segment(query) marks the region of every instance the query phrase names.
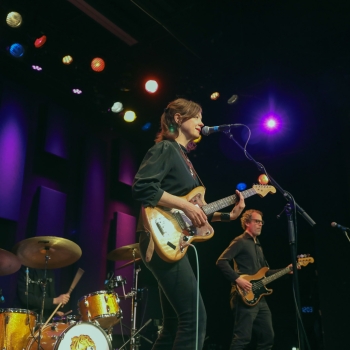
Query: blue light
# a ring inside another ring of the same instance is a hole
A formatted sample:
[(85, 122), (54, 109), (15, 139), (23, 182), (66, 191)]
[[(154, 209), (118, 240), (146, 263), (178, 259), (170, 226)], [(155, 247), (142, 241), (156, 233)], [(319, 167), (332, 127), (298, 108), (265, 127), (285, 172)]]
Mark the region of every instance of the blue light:
[(142, 130), (144, 131), (148, 130), (151, 126), (151, 124), (152, 123), (148, 122), (142, 126)]
[(311, 306), (306, 306), (302, 307), (302, 313), (313, 313), (313, 307)]
[(238, 189), (236, 190), (242, 191), (246, 189), (247, 187), (248, 186), (244, 183), (238, 183), (236, 187)]
[(22, 57), (24, 53), (24, 49), (22, 45), (17, 43), (15, 43), (10, 46), (9, 51), (12, 56), (17, 58)]

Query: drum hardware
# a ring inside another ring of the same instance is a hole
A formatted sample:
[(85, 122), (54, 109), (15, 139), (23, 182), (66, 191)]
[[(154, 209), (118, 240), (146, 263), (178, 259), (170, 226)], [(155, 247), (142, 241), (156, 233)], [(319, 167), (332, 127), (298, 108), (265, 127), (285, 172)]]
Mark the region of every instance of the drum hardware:
[(0, 303), (4, 303), (5, 301), (5, 299), (2, 293), (2, 289), (0, 287)]
[(131, 261), (118, 268), (121, 268), (133, 264), (133, 284), (130, 292), (126, 294), (124, 287), (124, 283), (122, 283), (123, 293), (124, 298), (131, 298), (131, 336), (129, 340), (125, 343), (119, 349), (123, 348), (126, 344), (130, 342), (130, 350), (138, 350), (140, 345), (139, 340), (140, 336), (153, 345), (153, 342), (138, 333), (145, 327), (145, 326), (151, 322), (151, 319), (146, 322), (144, 326), (143, 326), (137, 331), (136, 325), (137, 303), (138, 302), (137, 293), (138, 273), (142, 270), (139, 266), (136, 270), (136, 261), (140, 261), (139, 243), (129, 245), (125, 246), (116, 249), (107, 254), (107, 259), (115, 261), (116, 260), (131, 260)]

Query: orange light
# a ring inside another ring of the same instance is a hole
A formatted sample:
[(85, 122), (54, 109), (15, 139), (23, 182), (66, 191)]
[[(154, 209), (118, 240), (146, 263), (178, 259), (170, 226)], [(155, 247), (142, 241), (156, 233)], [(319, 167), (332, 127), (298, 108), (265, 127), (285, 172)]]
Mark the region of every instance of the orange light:
[(258, 182), (262, 185), (265, 185), (269, 183), (269, 179), (268, 178), (265, 174), (261, 174), (258, 178)]
[(91, 63), (91, 67), (93, 71), (99, 72), (103, 71), (105, 67), (105, 63), (103, 59), (99, 58), (94, 58)]
[(151, 93), (155, 93), (158, 89), (158, 83), (154, 80), (148, 80), (145, 85), (146, 92), (147, 91)]
[(47, 38), (44, 34), (42, 37), (36, 39), (34, 43), (34, 45), (36, 48), (40, 48), (41, 47), (45, 44)]
[(65, 56), (62, 58), (62, 60), (63, 64), (68, 65), (72, 63), (73, 62), (73, 58), (69, 55)]
[(213, 100), (217, 100), (220, 96), (219, 92), (216, 92), (212, 93), (210, 97), (212, 101)]

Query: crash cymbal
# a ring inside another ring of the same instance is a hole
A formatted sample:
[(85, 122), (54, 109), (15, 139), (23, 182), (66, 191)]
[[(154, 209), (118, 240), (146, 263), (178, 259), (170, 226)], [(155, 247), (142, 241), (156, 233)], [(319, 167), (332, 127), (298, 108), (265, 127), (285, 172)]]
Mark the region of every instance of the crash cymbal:
[[(109, 253), (108, 252), (107, 259), (110, 260), (114, 260), (112, 261), (119, 260), (129, 260), (140, 257), (139, 247), (139, 243), (134, 243), (136, 244), (133, 244), (121, 247), (114, 250)], [(134, 251), (135, 257), (133, 254)]]
[(16, 244), (12, 250), (17, 256), (23, 265), (33, 268), (45, 269), (45, 257), (47, 254), (50, 258), (47, 262), (47, 268), (50, 269), (61, 268), (72, 264), (80, 258), (82, 253), (81, 249), (76, 243), (64, 238), (52, 236), (38, 236), (26, 239)]
[(0, 276), (8, 275), (14, 273), (19, 270), (21, 266), (21, 262), (20, 261), (16, 255), (8, 251), (1, 249), (0, 250)]
[(125, 267), (130, 265), (134, 263), (135, 261), (135, 263), (141, 260), (141, 258), (137, 258), (137, 259), (129, 261), (128, 263), (124, 264), (123, 265), (116, 268), (114, 269), (117, 270), (118, 270)]

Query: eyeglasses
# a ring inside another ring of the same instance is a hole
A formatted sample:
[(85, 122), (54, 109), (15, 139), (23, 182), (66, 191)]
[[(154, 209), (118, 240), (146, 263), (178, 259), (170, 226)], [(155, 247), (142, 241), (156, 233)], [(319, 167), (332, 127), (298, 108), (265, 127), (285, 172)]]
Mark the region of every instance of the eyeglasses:
[(264, 225), (264, 221), (262, 220), (255, 219), (251, 219), (251, 221), (253, 221), (257, 224), (259, 224)]

